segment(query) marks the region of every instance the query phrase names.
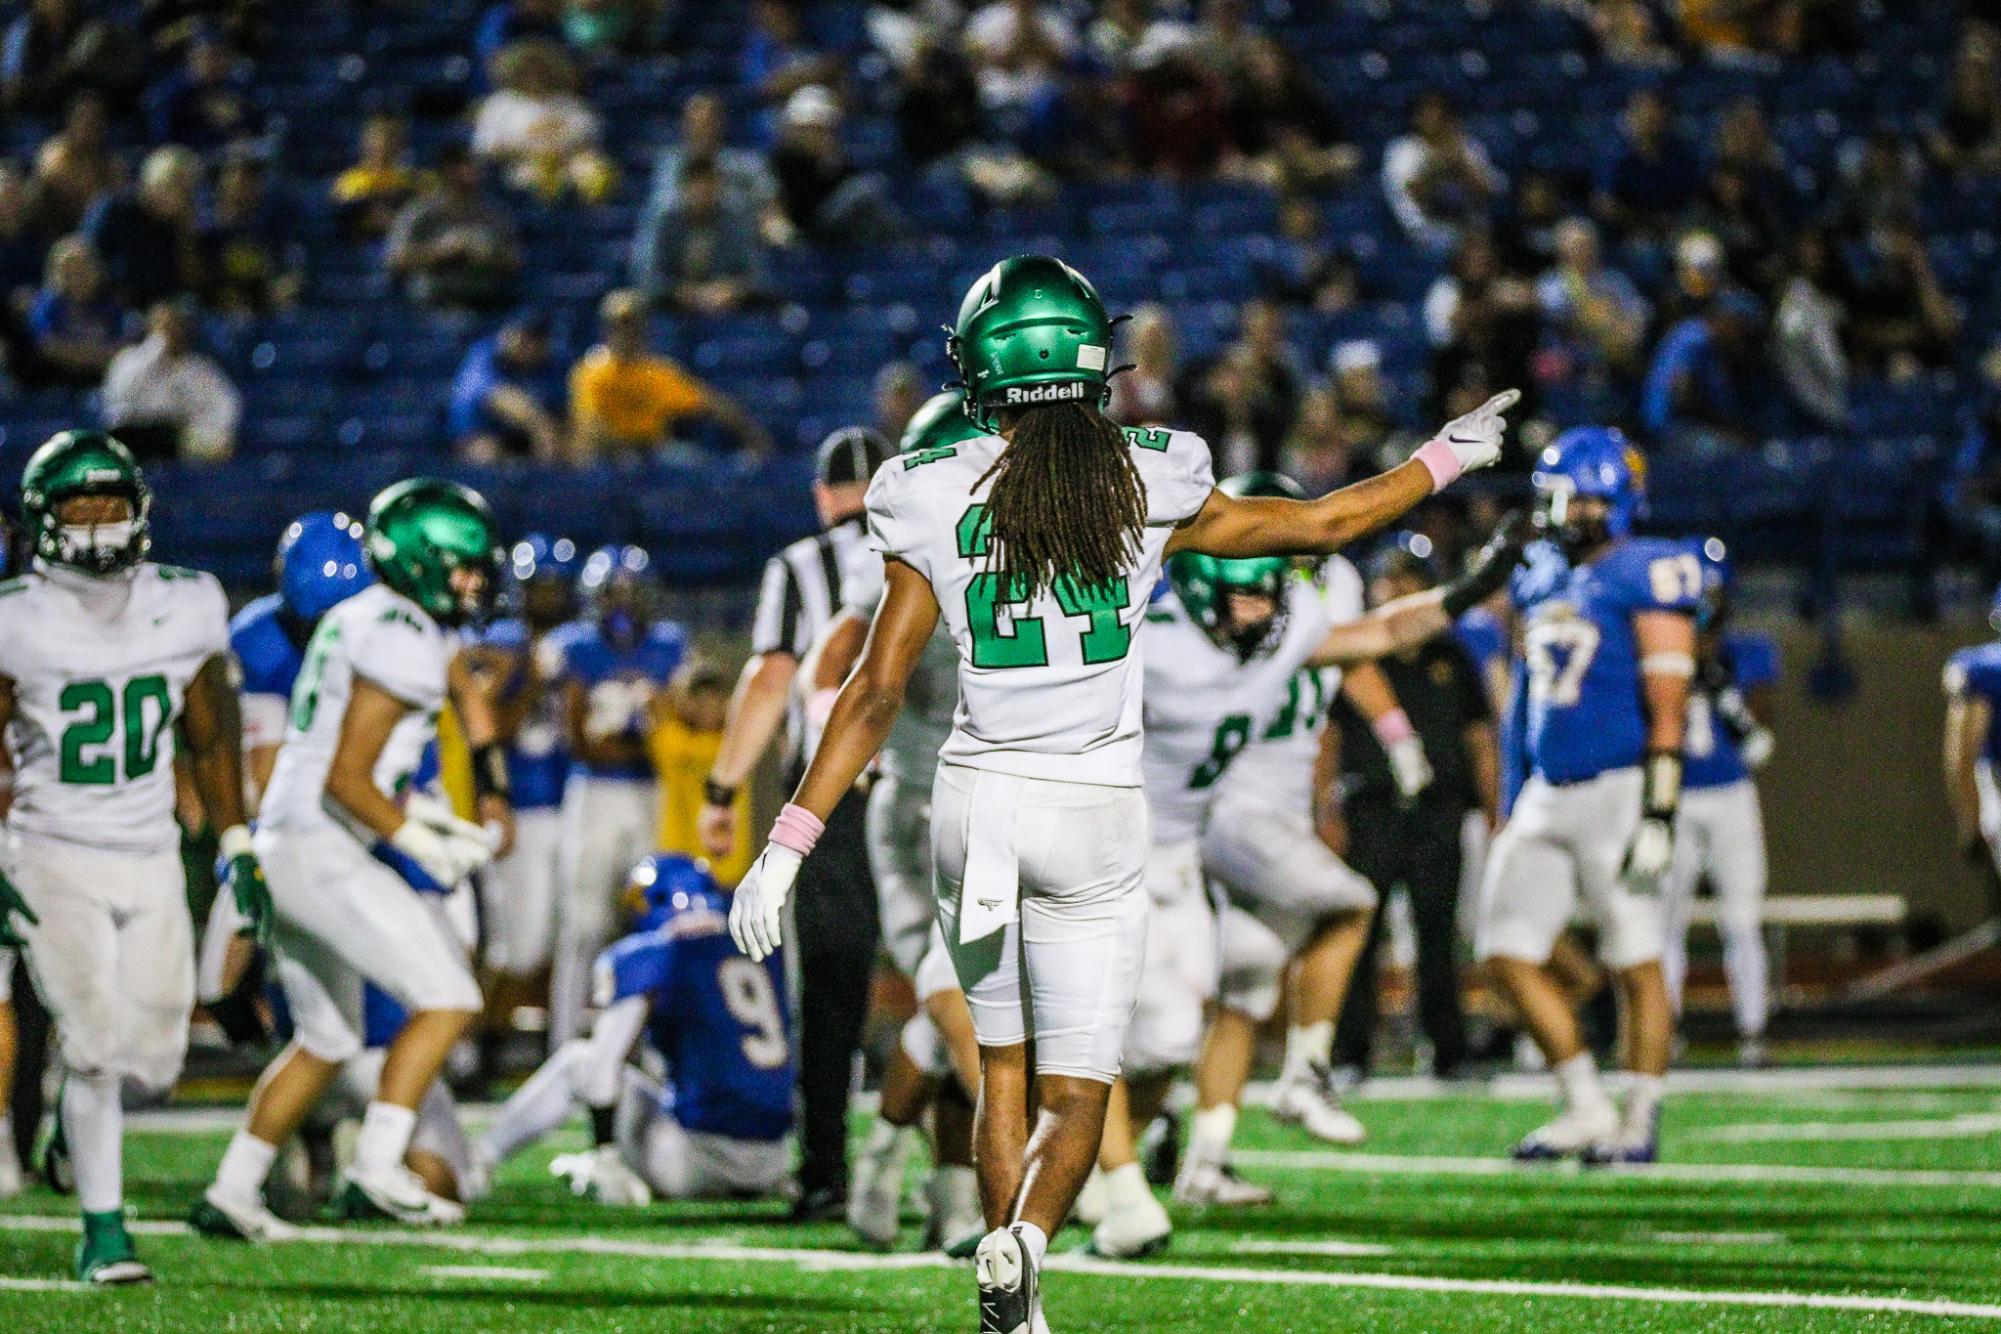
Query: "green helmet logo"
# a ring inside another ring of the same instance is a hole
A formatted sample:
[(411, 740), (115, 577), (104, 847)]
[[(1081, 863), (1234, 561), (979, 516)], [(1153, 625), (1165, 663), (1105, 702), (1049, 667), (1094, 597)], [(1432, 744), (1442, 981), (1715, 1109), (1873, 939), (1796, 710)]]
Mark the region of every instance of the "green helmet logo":
[(975, 282), (965, 295), (947, 342), (947, 353), (962, 376), (967, 414), (983, 429), (991, 430), (993, 409), (1063, 402), (1088, 402), (1102, 406), (1109, 396), (1111, 339), (1114, 324), (1091, 283), (1064, 262), (1049, 256), (1018, 256), (1001, 261)]
[[(458, 625), (478, 615), (496, 588), (502, 556), (496, 521), (485, 500), (477, 492), (449, 480), (419, 477), (395, 483), (378, 494), (371, 503), (366, 523), (365, 548), (368, 562), (386, 586), (415, 602), (441, 624)], [(455, 577), (459, 571), (476, 571), (485, 577), (474, 584)]]
[[(103, 431), (70, 429), (54, 436), (35, 451), (24, 468), (21, 486), (21, 511), (37, 559), (101, 576), (136, 566), (150, 551), (150, 491), (134, 458), (124, 445)], [(123, 497), (130, 505), (130, 519), (106, 523), (64, 525), (58, 513), (65, 501), (84, 496)]]
[(945, 391), (935, 395), (918, 408), (909, 421), (899, 443), (899, 453), (908, 454), (948, 447), (968, 439), (976, 438), (982, 433), (968, 418), (963, 395), (953, 391)]
[[(1286, 619), (1286, 586), (1292, 563), (1284, 556), (1228, 559), (1190, 550), (1171, 555), (1166, 564), (1166, 576), (1188, 612), (1213, 640), (1247, 660), (1278, 641)], [(1239, 626), (1232, 621), (1227, 596), (1233, 592), (1254, 594), (1272, 599), (1275, 614), (1255, 624)]]

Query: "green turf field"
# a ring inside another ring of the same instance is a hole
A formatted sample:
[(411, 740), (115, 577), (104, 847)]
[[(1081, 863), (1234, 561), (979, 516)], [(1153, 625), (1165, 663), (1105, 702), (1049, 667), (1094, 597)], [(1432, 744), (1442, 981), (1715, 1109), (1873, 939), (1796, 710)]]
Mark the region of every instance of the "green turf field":
[[(1664, 1169), (1606, 1174), (1512, 1168), (1497, 1155), (1547, 1111), (1538, 1101), (1470, 1096), (1366, 1100), (1356, 1107), (1373, 1136), (1362, 1152), (1332, 1151), (1248, 1111), (1241, 1134), (1246, 1173), (1279, 1188), (1281, 1204), (1252, 1214), (1178, 1214), (1174, 1247), (1162, 1258), (1127, 1267), (1063, 1253), (1045, 1280), (1054, 1331), (1392, 1331), (2001, 1330), (2001, 1088), (1800, 1089), (1682, 1093), (1669, 1100)], [(547, 1153), (513, 1164), (471, 1225), (450, 1235), (371, 1226), (313, 1230), (299, 1243), (258, 1250), (188, 1237), (177, 1222), (221, 1151), (223, 1131), (185, 1125), (135, 1134), (126, 1157), (143, 1253), (161, 1275), (156, 1288), (98, 1293), (65, 1283), (74, 1235), (69, 1202), (37, 1189), (0, 1208), (0, 1331), (675, 1331), (964, 1331), (975, 1327), (968, 1269), (912, 1250), (888, 1256), (859, 1253), (842, 1227), (785, 1228), (775, 1206), (696, 1205), (613, 1211), (570, 1199), (544, 1171)], [(1082, 1233), (1059, 1236), (1052, 1252), (1074, 1251)]]

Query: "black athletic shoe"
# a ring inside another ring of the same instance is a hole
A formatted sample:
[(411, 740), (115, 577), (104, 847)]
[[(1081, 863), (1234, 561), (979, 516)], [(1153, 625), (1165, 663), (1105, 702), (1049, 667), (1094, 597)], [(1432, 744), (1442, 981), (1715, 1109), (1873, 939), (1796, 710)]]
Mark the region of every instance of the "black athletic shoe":
[(995, 1230), (982, 1239), (974, 1258), (979, 1291), (980, 1334), (1032, 1334), (1039, 1297), (1036, 1265), (1022, 1240), (1017, 1226)]
[(847, 1198), (845, 1190), (829, 1187), (808, 1189), (793, 1203), (787, 1217), (788, 1222), (798, 1224), (845, 1221)]

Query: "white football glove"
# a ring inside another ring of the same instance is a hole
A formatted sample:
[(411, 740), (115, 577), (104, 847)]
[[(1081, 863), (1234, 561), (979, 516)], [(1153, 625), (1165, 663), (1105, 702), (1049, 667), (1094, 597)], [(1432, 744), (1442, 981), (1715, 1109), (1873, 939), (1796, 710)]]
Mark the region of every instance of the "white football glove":
[(783, 908), (790, 895), (803, 859), (796, 851), (769, 843), (734, 892), (729, 918), (731, 935), (741, 950), (753, 960), (762, 961), (780, 946)]
[(1431, 782), (1434, 776), (1420, 738), (1414, 733), (1386, 746), (1385, 753), (1393, 780), (1403, 801), (1414, 801)]
[(1658, 892), (1660, 882), (1671, 862), (1673, 850), (1673, 827), (1668, 820), (1656, 817), (1642, 818), (1625, 855), (1622, 875), (1629, 889), (1635, 893), (1649, 895)]
[(1458, 460), (1462, 474), (1492, 465), (1499, 459), (1507, 425), (1503, 414), (1521, 398), (1520, 390), (1510, 389), (1495, 395), (1477, 409), (1450, 421), (1433, 437), (1449, 447)]
[(551, 1161), (551, 1173), (565, 1180), (575, 1196), (589, 1198), (606, 1205), (639, 1207), (651, 1204), (653, 1197), (650, 1188), (623, 1160), (615, 1145), (603, 1145), (589, 1152), (561, 1155)]
[(1740, 754), (1747, 767), (1754, 771), (1762, 769), (1770, 760), (1775, 748), (1775, 737), (1770, 730), (1762, 726), (1756, 726), (1740, 740)]
[(492, 834), (480, 825), (459, 818), (439, 801), (419, 795), (410, 797), (405, 807), (406, 819), (387, 841), (446, 889), (456, 885), (492, 859), (496, 845)]

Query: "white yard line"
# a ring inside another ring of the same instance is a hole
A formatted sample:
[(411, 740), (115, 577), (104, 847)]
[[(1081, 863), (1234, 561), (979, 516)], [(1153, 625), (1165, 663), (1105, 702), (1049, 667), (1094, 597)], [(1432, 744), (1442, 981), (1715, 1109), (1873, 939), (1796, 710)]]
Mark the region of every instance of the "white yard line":
[(82, 1291), (91, 1290), (92, 1285), (73, 1280), (6, 1276), (0, 1276), (0, 1292), (19, 1291), (23, 1292)]
[[(1770, 1291), (1722, 1291), (1522, 1280), (1496, 1280), (1397, 1274), (1321, 1272), (1151, 1262), (1125, 1263), (1072, 1254), (1051, 1254), (1046, 1266), (1049, 1271), (1126, 1280), (1166, 1279), (1202, 1282), (1505, 1296), (1608, 1302), (1790, 1309), (1822, 1309), (2001, 1321), (2001, 1305), (1943, 1299)], [(965, 1268), (937, 1253), (888, 1255), (835, 1251), (689, 1245), (591, 1237), (512, 1237), (484, 1234), (368, 1228), (344, 1229), (302, 1228), (296, 1241), (283, 1244), (364, 1245), (474, 1251), (489, 1255), (590, 1254), (666, 1260), (790, 1264), (813, 1270), (862, 1271)], [(72, 1231), (76, 1224), (72, 1218), (0, 1215), (0, 1230)], [(186, 1225), (161, 1220), (133, 1224), (133, 1230), (146, 1235), (186, 1235)]]
[(1385, 1244), (1335, 1240), (1324, 1241), (1245, 1238), (1234, 1243), (1231, 1249), (1238, 1253), (1251, 1254), (1306, 1255), (1333, 1257), (1378, 1257), (1393, 1254), (1394, 1248)]
[(1791, 1141), (1885, 1141), (1975, 1138), (2001, 1134), (2001, 1113), (1970, 1113), (1950, 1117), (1876, 1121), (1746, 1123), (1708, 1127), (1688, 1132), (1689, 1139), (1730, 1143), (1753, 1143)]
[(515, 1267), (476, 1265), (434, 1265), (422, 1267), (419, 1272), (429, 1277), (448, 1279), (467, 1279), (481, 1281), (543, 1282), (550, 1276), (547, 1270)]
[(1655, 1231), (1638, 1232), (1638, 1239), (1659, 1244), (1712, 1246), (1719, 1245), (1781, 1245), (1786, 1239), (1785, 1233), (1774, 1231), (1710, 1232), (1690, 1231)]
[(1714, 1183), (1737, 1182), (1853, 1186), (2001, 1188), (2001, 1171), (1967, 1171), (1790, 1165), (1669, 1163), (1588, 1172), (1574, 1167), (1518, 1164), (1504, 1158), (1401, 1156), (1306, 1150), (1235, 1150), (1231, 1160), (1239, 1166), (1330, 1172), (1493, 1177), (1545, 1175), (1573, 1179), (1612, 1181), (1634, 1179)]

